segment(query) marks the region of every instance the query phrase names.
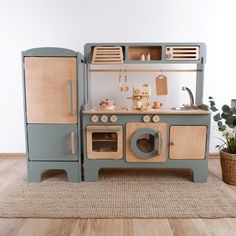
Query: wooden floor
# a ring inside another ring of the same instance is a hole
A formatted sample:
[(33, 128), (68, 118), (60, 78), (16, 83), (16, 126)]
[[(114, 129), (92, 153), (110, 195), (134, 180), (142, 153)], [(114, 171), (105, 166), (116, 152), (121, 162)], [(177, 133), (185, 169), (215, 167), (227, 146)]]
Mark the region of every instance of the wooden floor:
[[(188, 236), (194, 236), (201, 235), (205, 236), (209, 235), (226, 236), (236, 236), (236, 218), (208, 219), (95, 219), (44, 219), (34, 219), (12, 218), (0, 218), (0, 236), (12, 235), (29, 236), (39, 236), (43, 235), (50, 236), (71, 235), (76, 236), (80, 235), (91, 236), (97, 235), (106, 236), (118, 236), (125, 235), (130, 236), (134, 235), (143, 236), (167, 236), (171, 235)], [(24, 157), (0, 157), (0, 197), (6, 194), (10, 186), (14, 186), (14, 182), (26, 174), (25, 159)], [(220, 167), (219, 160), (215, 159), (209, 160), (209, 168), (220, 177)], [(225, 190), (236, 195), (236, 186), (225, 185)]]

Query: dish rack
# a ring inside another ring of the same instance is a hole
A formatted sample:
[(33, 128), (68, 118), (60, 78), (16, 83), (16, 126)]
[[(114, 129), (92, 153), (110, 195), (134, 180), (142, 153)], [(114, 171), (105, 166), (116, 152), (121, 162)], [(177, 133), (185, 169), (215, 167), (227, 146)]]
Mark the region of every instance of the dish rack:
[(123, 63), (123, 54), (122, 47), (112, 46), (104, 46), (100, 47), (94, 47), (93, 52), (92, 60), (92, 64), (119, 64)]

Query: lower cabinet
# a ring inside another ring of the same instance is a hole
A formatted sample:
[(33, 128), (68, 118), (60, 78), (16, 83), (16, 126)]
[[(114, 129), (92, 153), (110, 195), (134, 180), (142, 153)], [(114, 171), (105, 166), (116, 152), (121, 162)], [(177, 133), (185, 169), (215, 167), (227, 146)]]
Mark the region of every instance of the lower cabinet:
[(169, 158), (172, 159), (178, 159), (176, 160), (187, 159), (191, 160), (194, 159), (205, 159), (206, 151), (207, 131), (207, 127), (205, 126), (171, 126), (170, 129), (170, 133), (169, 154)]
[(28, 142), (29, 156), (29, 160), (38, 161), (74, 161), (78, 160), (77, 149), (78, 145), (77, 140), (77, 125), (50, 125), (32, 124), (28, 124)]

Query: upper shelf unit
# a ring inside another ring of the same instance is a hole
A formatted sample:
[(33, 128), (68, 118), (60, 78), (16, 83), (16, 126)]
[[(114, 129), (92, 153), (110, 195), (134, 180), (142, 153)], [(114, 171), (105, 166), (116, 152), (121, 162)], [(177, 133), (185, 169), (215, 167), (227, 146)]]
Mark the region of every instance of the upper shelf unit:
[(97, 44), (87, 43), (84, 50), (86, 63), (99, 65), (100, 64), (104, 65), (105, 64), (136, 64), (143, 63), (141, 64), (160, 63), (167, 64), (174, 63), (179, 63), (183, 64), (187, 63), (204, 64), (206, 57), (206, 45), (203, 43), (103, 43)]

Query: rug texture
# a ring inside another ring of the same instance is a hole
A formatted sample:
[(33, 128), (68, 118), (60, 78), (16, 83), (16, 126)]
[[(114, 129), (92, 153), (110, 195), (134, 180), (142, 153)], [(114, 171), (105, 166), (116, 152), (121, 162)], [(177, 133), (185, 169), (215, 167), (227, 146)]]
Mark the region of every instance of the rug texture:
[(125, 169), (121, 170), (101, 170), (100, 175), (99, 182), (92, 182), (72, 183), (68, 182), (65, 174), (60, 171), (56, 171), (46, 172), (43, 182), (37, 183), (28, 183), (25, 178), (15, 184), (13, 189), (0, 201), (0, 217), (29, 217), (62, 218), (192, 218), (196, 217), (207, 218), (230, 217), (236, 217), (236, 199), (224, 190), (225, 186), (220, 178), (209, 171), (208, 183), (192, 183), (192, 172), (187, 170), (162, 170)]

